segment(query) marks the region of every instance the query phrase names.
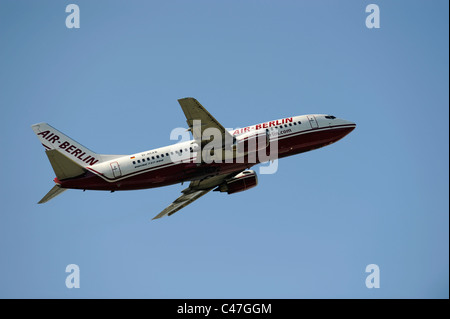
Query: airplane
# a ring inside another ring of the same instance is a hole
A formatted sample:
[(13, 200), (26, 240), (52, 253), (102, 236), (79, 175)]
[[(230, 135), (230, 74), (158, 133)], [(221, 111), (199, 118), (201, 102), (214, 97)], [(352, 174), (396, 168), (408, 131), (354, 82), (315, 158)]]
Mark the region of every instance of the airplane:
[[(171, 215), (213, 190), (230, 194), (247, 190), (256, 186), (258, 181), (255, 171), (249, 168), (262, 162), (259, 158), (250, 162), (250, 155), (258, 151), (266, 154), (269, 146), (276, 145), (274, 155), (264, 158), (266, 162), (317, 149), (335, 143), (355, 129), (355, 123), (330, 115), (316, 114), (288, 117), (229, 131), (224, 128), (195, 98), (187, 97), (178, 100), (187, 120), (189, 130), (193, 136), (192, 140), (129, 155), (115, 155), (97, 154), (80, 144), (46, 123), (39, 123), (31, 126), (43, 146), (56, 176), (54, 186), (38, 203), (45, 203), (68, 189), (117, 191), (147, 189), (171, 185), (179, 183), (190, 182), (189, 187), (185, 188), (177, 199), (152, 219), (156, 219)], [(218, 131), (222, 138), (206, 139), (208, 130)], [(255, 141), (251, 146), (250, 141)]]

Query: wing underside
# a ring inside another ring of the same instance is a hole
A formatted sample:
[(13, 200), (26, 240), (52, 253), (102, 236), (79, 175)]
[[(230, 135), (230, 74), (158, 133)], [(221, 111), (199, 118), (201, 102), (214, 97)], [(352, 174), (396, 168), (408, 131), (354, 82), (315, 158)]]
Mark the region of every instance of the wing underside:
[(208, 193), (212, 189), (206, 189), (208, 190), (204, 190), (192, 191), (186, 194), (186, 193), (183, 194), (179, 197), (171, 204), (160, 213), (152, 219), (158, 219), (165, 216), (170, 216), (199, 198)]
[(225, 174), (213, 176), (208, 177), (201, 180), (192, 181), (188, 187), (182, 191), (182, 195), (160, 213), (152, 219), (158, 219), (165, 216), (170, 216), (209, 192), (224, 182), (228, 178), (240, 172), (241, 171), (237, 171), (230, 174)]

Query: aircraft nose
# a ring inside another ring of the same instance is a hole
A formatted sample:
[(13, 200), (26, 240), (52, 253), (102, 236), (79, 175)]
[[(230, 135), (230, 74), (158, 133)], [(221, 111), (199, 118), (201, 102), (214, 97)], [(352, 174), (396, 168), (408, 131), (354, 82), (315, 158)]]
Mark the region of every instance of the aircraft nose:
[(334, 142), (335, 142), (341, 139), (350, 133), (355, 129), (356, 125), (356, 123), (349, 121), (340, 119), (338, 124), (335, 128), (335, 138)]
[(342, 127), (345, 133), (344, 136), (347, 135), (353, 131), (356, 127), (356, 123), (346, 120), (341, 119), (339, 125), (340, 123), (340, 127)]
[(356, 126), (356, 123), (352, 122), (350, 122), (350, 125), (353, 127), (352, 130), (356, 128), (357, 124)]
[(343, 125), (347, 125), (352, 128), (350, 129), (352, 130), (356, 128), (356, 123), (346, 120), (341, 120)]

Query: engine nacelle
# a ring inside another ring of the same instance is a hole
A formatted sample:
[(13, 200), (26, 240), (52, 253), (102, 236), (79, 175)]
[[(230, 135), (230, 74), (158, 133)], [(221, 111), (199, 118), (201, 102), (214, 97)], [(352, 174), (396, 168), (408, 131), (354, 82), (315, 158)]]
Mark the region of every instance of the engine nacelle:
[(229, 194), (231, 194), (242, 191), (247, 190), (256, 186), (258, 182), (257, 181), (257, 177), (256, 173), (252, 170), (247, 170), (242, 172), (227, 180), (216, 188), (214, 191), (226, 192)]

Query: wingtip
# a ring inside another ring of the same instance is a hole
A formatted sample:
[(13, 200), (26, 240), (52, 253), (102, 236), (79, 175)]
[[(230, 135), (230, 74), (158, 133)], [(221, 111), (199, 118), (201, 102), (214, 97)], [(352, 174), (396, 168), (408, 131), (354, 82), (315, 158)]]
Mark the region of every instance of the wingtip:
[(157, 214), (159, 215), (157, 215), (150, 220), (153, 220), (160, 219), (161, 218), (165, 216), (166, 215)]
[(186, 97), (178, 99), (178, 101), (188, 100), (193, 99), (195, 100), (195, 98), (191, 97)]

